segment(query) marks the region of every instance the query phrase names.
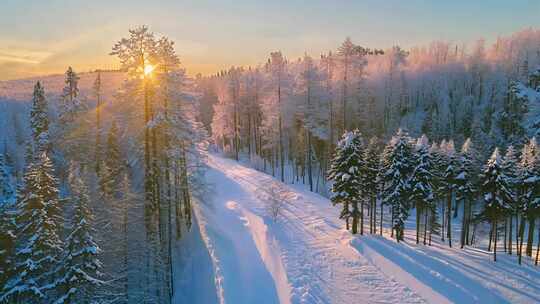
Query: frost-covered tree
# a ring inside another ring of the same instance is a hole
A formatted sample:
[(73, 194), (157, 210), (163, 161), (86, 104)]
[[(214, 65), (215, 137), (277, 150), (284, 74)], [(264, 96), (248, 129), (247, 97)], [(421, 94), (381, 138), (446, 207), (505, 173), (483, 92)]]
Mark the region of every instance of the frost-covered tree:
[(75, 212), (73, 226), (64, 243), (64, 249), (55, 274), (59, 277), (55, 282), (57, 294), (55, 303), (76, 303), (87, 302), (93, 298), (95, 287), (105, 283), (99, 279), (101, 275), (100, 270), (102, 265), (98, 257), (101, 250), (95, 240), (95, 233), (93, 215), (89, 207), (90, 200), (87, 187), (81, 177), (77, 168), (70, 173), (70, 182), (72, 193), (72, 202), (75, 206)]
[(517, 171), (519, 163), (517, 157), (514, 147), (511, 144), (507, 149), (507, 150), (502, 160), (501, 169), (503, 173), (508, 179), (508, 188), (511, 193), (506, 197), (507, 203), (510, 207), (508, 219), (509, 223), (508, 251), (511, 255), (512, 251), (512, 218), (519, 213), (521, 213), (521, 210), (518, 198), (518, 186), (520, 182), (519, 177)]
[(411, 192), (410, 200), (415, 204), (416, 210), (416, 242), (418, 245), (421, 231), (421, 220), (424, 219), (424, 228), (423, 239), (424, 245), (426, 244), (429, 219), (436, 207), (434, 201), (433, 178), (433, 172), (435, 168), (429, 151), (428, 138), (424, 135), (418, 139), (415, 147), (413, 156), (414, 158), (414, 168), (411, 175), (410, 182)]
[(406, 131), (399, 129), (386, 146), (383, 153), (382, 168), (383, 173), (382, 180), (384, 184), (384, 188), (382, 192), (383, 204), (390, 206), (392, 215), (392, 228), (396, 234), (396, 241), (404, 240), (405, 221), (408, 217), (411, 206), (411, 191), (410, 176), (414, 168), (412, 161), (412, 154), (411, 139)]
[(284, 112), (286, 108), (284, 104), (292, 86), (292, 78), (288, 69), (288, 62), (281, 52), (277, 51), (271, 53), (265, 68), (267, 72), (269, 79), (266, 89), (269, 93), (264, 103), (264, 109), (266, 113), (264, 124), (268, 134), (270, 135), (269, 140), (275, 144), (278, 153), (280, 169), (280, 178), (283, 183), (285, 180), (285, 159), (284, 116)]
[(101, 71), (98, 71), (93, 87), (93, 92), (95, 96), (96, 100), (96, 123), (95, 128), (96, 132), (95, 151), (95, 169), (97, 174), (99, 175), (100, 171), (101, 160), (103, 151), (102, 150), (101, 131), (102, 133), (102, 113), (101, 115), (103, 105), (102, 96), (102, 88), (101, 75)]
[(356, 130), (351, 132), (346, 132), (338, 143), (328, 174), (328, 178), (332, 183), (332, 189), (331, 200), (334, 205), (341, 204), (342, 210), (339, 217), (346, 220), (347, 229), (349, 229), (349, 218), (353, 217), (352, 230), (353, 235), (357, 233), (359, 219), (361, 214), (357, 204), (361, 201), (360, 191), (361, 179), (361, 172), (363, 165), (362, 157), (363, 149), (363, 140), (359, 131)]
[[(459, 167), (458, 160), (459, 160), (456, 154), (453, 140), (448, 140), (445, 144), (441, 144), (441, 148), (444, 154), (445, 162), (445, 166), (443, 176), (443, 181), (444, 195), (446, 199), (446, 208), (445, 212), (446, 224), (446, 234), (448, 241), (449, 246), (452, 247), (452, 204), (455, 190), (457, 186), (456, 181), (457, 171)], [(454, 217), (457, 217), (457, 212), (458, 206), (456, 203), (454, 211)]]
[(79, 98), (79, 90), (78, 85), (79, 77), (72, 67), (68, 67), (67, 71), (65, 73), (65, 86), (61, 95), (62, 101), (60, 112), (60, 119), (66, 123), (71, 122), (76, 114), (80, 109), (82, 105)]
[[(361, 172), (362, 183), (361, 190), (363, 198), (366, 202), (369, 202), (370, 210), (370, 233), (376, 233), (376, 227), (377, 225), (376, 220), (377, 218), (376, 213), (377, 197), (380, 187), (378, 181), (378, 175), (380, 168), (380, 158), (379, 139), (376, 137), (372, 137), (364, 150), (362, 157), (363, 165)], [(382, 220), (382, 213), (381, 215), (381, 222)]]
[(458, 166), (455, 179), (456, 185), (456, 201), (463, 201), (463, 211), (460, 244), (462, 249), (465, 245), (469, 245), (469, 234), (471, 222), (473, 218), (473, 203), (476, 198), (478, 190), (478, 176), (480, 172), (480, 164), (478, 158), (478, 152), (474, 147), (471, 139), (469, 138), (464, 143), (458, 156), (459, 157)]
[(152, 133), (154, 104), (152, 101), (152, 92), (154, 88), (154, 83), (151, 76), (152, 70), (157, 62), (156, 45), (157, 43), (154, 35), (147, 26), (143, 26), (129, 30), (129, 38), (122, 38), (113, 46), (111, 54), (117, 56), (122, 64), (122, 68), (127, 71), (129, 80), (126, 84), (124, 99), (142, 101), (142, 106), (143, 118), (142, 122), (144, 133), (143, 143), (144, 171), (145, 177), (144, 181), (145, 195), (148, 204), (147, 208), (149, 213), (151, 208), (157, 209), (158, 200), (157, 196), (156, 187), (157, 186), (153, 164), (155, 156), (153, 152), (156, 151), (154, 134)]
[(125, 171), (125, 166), (121, 152), (119, 140), (118, 127), (116, 121), (113, 121), (107, 135), (105, 151), (107, 158), (105, 158), (101, 167), (101, 172), (99, 176), (99, 180), (100, 190), (106, 199), (112, 199), (118, 188), (124, 171)]
[(12, 198), (14, 193), (14, 189), (11, 176), (10, 169), (6, 160), (5, 155), (0, 153), (0, 202), (6, 201)]
[(0, 294), (4, 292), (7, 288), (6, 284), (9, 282), (9, 279), (14, 277), (16, 267), (15, 252), (16, 240), (17, 242), (16, 233), (15, 215), (13, 211), (4, 206), (0, 207)]
[(62, 243), (58, 231), (62, 228), (63, 220), (59, 212), (58, 183), (53, 174), (52, 164), (45, 152), (41, 152), (35, 162), (28, 167), (24, 177), (25, 185), (19, 196), (17, 204), (17, 215), (16, 219), (17, 227), (16, 272), (6, 285), (0, 301), (10, 301), (30, 303), (44, 303), (48, 297), (48, 293), (56, 287), (54, 283), (56, 275), (54, 269), (58, 261), (58, 257), (62, 250)]
[(520, 164), (520, 180), (521, 184), (520, 191), (520, 201), (523, 212), (523, 216), (520, 225), (520, 243), (518, 247), (519, 262), (521, 262), (522, 246), (524, 239), (524, 231), (525, 221), (528, 221), (528, 239), (525, 253), (529, 256), (531, 256), (534, 236), (535, 220), (540, 216), (540, 150), (535, 138), (532, 138), (523, 148)]
[(32, 102), (32, 106), (30, 116), (30, 122), (34, 148), (36, 152), (45, 151), (49, 152), (51, 147), (49, 141), (49, 127), (48, 108), (48, 104), (45, 95), (44, 89), (41, 83), (38, 81), (34, 87)]
[(513, 194), (511, 190), (511, 181), (508, 176), (505, 175), (502, 169), (502, 160), (497, 147), (485, 166), (481, 178), (481, 193), (483, 197), (484, 207), (481, 216), (491, 223), (492, 227), (491, 229), (490, 238), (494, 240), (494, 261), (496, 261), (497, 239), (498, 221), (506, 217), (512, 208), (508, 203), (509, 199)]

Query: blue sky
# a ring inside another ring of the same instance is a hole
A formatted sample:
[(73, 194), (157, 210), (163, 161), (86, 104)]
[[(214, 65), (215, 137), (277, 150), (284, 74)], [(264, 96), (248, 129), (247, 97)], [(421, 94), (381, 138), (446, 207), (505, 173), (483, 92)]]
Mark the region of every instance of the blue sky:
[(154, 32), (166, 35), (177, 42), (177, 50), (189, 72), (206, 74), (231, 65), (255, 64), (264, 60), (269, 52), (278, 49), (290, 57), (300, 56), (306, 51), (315, 55), (336, 47), (346, 36), (350, 36), (354, 42), (368, 47), (385, 48), (397, 44), (406, 47), (426, 44), (434, 40), (471, 43), (480, 38), (490, 40), (529, 27), (540, 28), (540, 0), (425, 1), (419, 0), (400, 1), (394, 0), (312, 1), (210, 1), (206, 0), (192, 1), (168, 0), (162, 1), (70, 0), (0, 0), (0, 79), (23, 77), (36, 74), (62, 72), (69, 64), (82, 71), (116, 63), (108, 53), (115, 41), (126, 35), (128, 28), (143, 24), (149, 25)]

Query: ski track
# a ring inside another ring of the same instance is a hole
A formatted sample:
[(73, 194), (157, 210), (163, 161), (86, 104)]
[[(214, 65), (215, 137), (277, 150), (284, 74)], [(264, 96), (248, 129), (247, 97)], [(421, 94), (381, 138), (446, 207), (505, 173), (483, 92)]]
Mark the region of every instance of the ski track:
[[(398, 243), (380, 235), (354, 236), (345, 230), (343, 221), (338, 218), (339, 210), (331, 205), (328, 200), (297, 185), (286, 185), (268, 175), (216, 155), (210, 155), (208, 160), (209, 170), (209, 182), (215, 186), (216, 194), (207, 206), (197, 211), (197, 216), (203, 218), (202, 232), (210, 246), (217, 270), (223, 296), (222, 303), (340, 303), (540, 303), (540, 271), (528, 262), (518, 267), (514, 257), (501, 253), (497, 263), (492, 262), (490, 253), (474, 248), (449, 248), (435, 239), (433, 246), (415, 245), (414, 227), (408, 227), (405, 242)], [(286, 203), (282, 207), (277, 221), (273, 221), (265, 204), (270, 186), (278, 187), (287, 193)], [(227, 293), (251, 293), (254, 286), (249, 279), (263, 280), (267, 292), (264, 298), (228, 298)], [(244, 256), (239, 260), (248, 266), (237, 265), (236, 273), (230, 273), (226, 268), (230, 261), (223, 262), (223, 256)], [(248, 278), (247, 282), (227, 287), (227, 282), (244, 276)], [(224, 246), (218, 241), (224, 238), (219, 234), (227, 234), (234, 246)], [(259, 274), (241, 274), (242, 270)], [(242, 229), (233, 229), (239, 222)], [(460, 242), (454, 238), (456, 246)]]

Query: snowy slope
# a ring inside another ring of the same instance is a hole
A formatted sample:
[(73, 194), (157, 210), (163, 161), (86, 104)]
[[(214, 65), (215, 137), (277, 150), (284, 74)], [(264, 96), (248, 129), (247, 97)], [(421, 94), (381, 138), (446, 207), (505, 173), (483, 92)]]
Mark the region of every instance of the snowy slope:
[[(432, 247), (416, 246), (410, 237), (404, 245), (384, 237), (378, 236), (352, 237), (343, 227), (343, 222), (338, 219), (338, 209), (331, 206), (328, 200), (320, 196), (293, 186), (284, 185), (269, 176), (219, 156), (211, 155), (209, 159), (210, 168), (207, 178), (214, 188), (214, 195), (208, 203), (197, 207), (196, 211), (202, 236), (213, 262), (216, 289), (221, 303), (467, 303), (529, 303), (540, 302), (540, 270), (529, 265), (518, 267), (513, 258), (500, 254), (500, 260), (496, 263), (492, 262), (488, 253), (477, 249), (451, 249), (437, 243)], [(271, 185), (277, 185), (288, 192), (288, 199), (278, 220), (274, 222), (269, 215), (267, 204), (268, 190)]]

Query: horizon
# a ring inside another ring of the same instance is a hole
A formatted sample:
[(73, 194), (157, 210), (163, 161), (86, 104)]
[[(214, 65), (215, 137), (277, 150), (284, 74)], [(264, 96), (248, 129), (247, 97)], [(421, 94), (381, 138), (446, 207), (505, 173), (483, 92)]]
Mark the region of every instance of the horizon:
[[(540, 4), (524, 0), (509, 4), (502, 1), (490, 1), (489, 13), (485, 13), (485, 1), (464, 6), (464, 1), (449, 3), (427, 3), (419, 0), (406, 3), (393, 2), (381, 4), (371, 0), (360, 3), (345, 1), (330, 3), (315, 1), (307, 7), (296, 1), (284, 3), (276, 2), (269, 3), (244, 1), (228, 5), (219, 1), (181, 2), (165, 1), (158, 6), (146, 4), (132, 5), (125, 14), (122, 3), (106, 3), (100, 0), (85, 8), (84, 14), (78, 14), (82, 2), (77, 1), (67, 4), (57, 1), (46, 3), (34, 0), (22, 2), (7, 0), (5, 9), (0, 12), (0, 71), (0, 80), (28, 78), (61, 73), (69, 66), (80, 72), (119, 66), (117, 60), (109, 54), (114, 43), (126, 34), (129, 29), (145, 24), (157, 35), (165, 35), (174, 41), (181, 60), (189, 75), (209, 75), (232, 66), (252, 66), (264, 62), (271, 51), (280, 50), (289, 58), (297, 58), (306, 53), (316, 56), (334, 49), (348, 36), (357, 44), (370, 48), (387, 49), (397, 44), (406, 49), (417, 46), (426, 46), (435, 41), (469, 45), (482, 38), (488, 43), (521, 30), (540, 28), (540, 21), (534, 13), (540, 10)], [(29, 20), (23, 24), (20, 19)], [(44, 16), (43, 11), (51, 12)]]

